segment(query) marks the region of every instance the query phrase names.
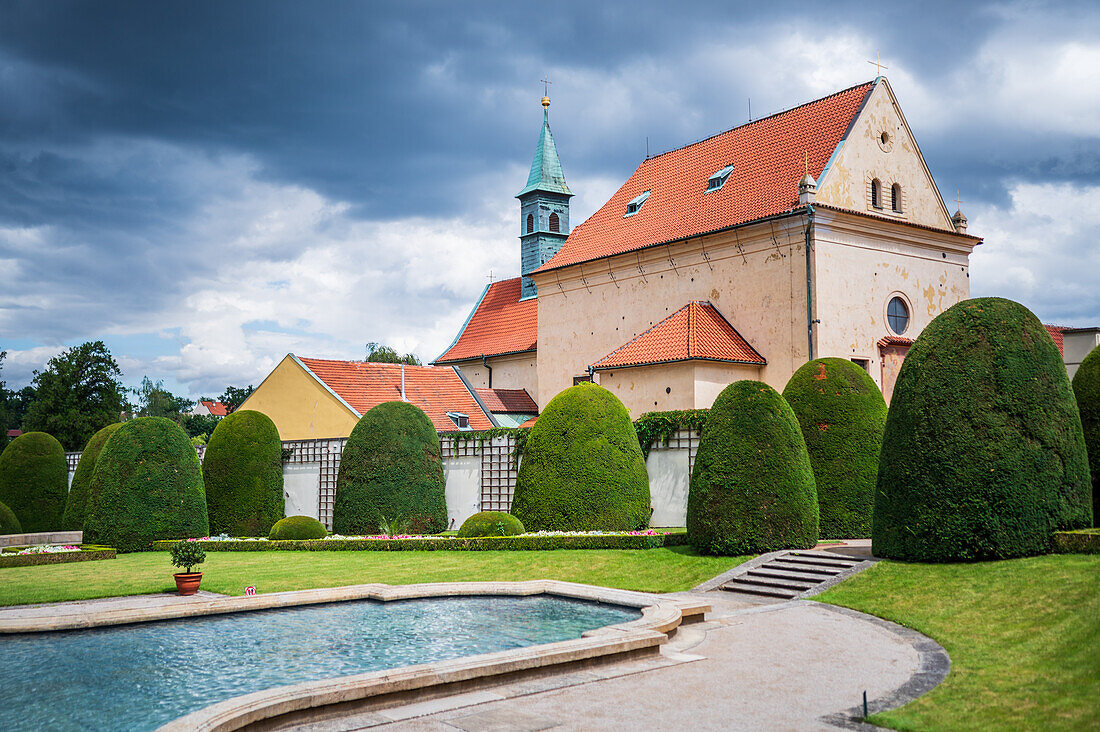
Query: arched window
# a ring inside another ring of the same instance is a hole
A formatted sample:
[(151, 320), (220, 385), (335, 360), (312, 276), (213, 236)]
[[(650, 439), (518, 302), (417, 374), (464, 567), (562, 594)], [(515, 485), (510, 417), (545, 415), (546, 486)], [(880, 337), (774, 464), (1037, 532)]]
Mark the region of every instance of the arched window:
[(530, 233), (534, 231), (534, 219), (532, 214), (528, 214), (526, 221), (526, 233)]
[(881, 199), (881, 182), (876, 178), (871, 181), (871, 202), (873, 207), (878, 208), (882, 208)]
[(895, 183), (892, 187), (891, 196), (891, 204), (893, 212), (902, 213), (902, 201), (901, 188), (900, 184)]
[(560, 232), (560, 222), (558, 214), (556, 212), (550, 214), (549, 221), (549, 232)]

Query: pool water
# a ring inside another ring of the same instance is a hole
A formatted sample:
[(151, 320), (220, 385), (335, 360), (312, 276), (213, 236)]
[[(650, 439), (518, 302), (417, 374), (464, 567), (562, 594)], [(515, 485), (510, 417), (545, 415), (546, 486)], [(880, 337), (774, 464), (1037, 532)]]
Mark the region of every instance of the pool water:
[(358, 601), (87, 630), (0, 637), (0, 694), (4, 695), (0, 723), (5, 730), (151, 730), (171, 720), (222, 700), (272, 687), (577, 638), (588, 629), (639, 619), (639, 610), (542, 596), (443, 598), (390, 602)]

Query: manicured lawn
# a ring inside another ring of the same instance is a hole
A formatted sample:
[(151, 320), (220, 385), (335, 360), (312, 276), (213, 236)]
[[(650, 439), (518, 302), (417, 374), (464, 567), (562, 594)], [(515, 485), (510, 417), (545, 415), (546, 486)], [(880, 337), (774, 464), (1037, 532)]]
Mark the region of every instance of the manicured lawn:
[(959, 729), (1095, 729), (1100, 722), (1100, 556), (1075, 554), (969, 564), (930, 565), (884, 562), (815, 598), (875, 615), (920, 631), (944, 645), (952, 660), (952, 668), (945, 682), (925, 696), (897, 710), (873, 716), (874, 723), (904, 730)]
[[(255, 585), (259, 593), (377, 582), (395, 584), (450, 581), (523, 580), (548, 578), (641, 591), (662, 592), (685, 590), (740, 563), (744, 558), (701, 557), (686, 547), (645, 550), (587, 550), (463, 552), (329, 552), (208, 552), (201, 589), (240, 596), (248, 585)], [(174, 591), (173, 570), (167, 551), (119, 555), (115, 560), (0, 569), (0, 605), (49, 602)]]

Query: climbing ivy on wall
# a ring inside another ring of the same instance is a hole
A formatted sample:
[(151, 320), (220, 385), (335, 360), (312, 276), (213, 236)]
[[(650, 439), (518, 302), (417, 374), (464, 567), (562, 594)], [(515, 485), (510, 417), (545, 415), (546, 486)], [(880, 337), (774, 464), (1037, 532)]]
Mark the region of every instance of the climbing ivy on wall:
[(643, 454), (647, 458), (653, 445), (659, 440), (666, 446), (674, 434), (681, 430), (694, 430), (698, 435), (703, 430), (709, 409), (697, 409), (646, 413), (633, 422)]
[(514, 443), (511, 458), (513, 466), (518, 469), (519, 461), (525, 450), (530, 428), (495, 428), (487, 430), (471, 431), (464, 431), (440, 433), (440, 440), (450, 440), (451, 447), (456, 450), (462, 445), (470, 443), (476, 443), (479, 450), (483, 448), (487, 442), (499, 437), (512, 436)]

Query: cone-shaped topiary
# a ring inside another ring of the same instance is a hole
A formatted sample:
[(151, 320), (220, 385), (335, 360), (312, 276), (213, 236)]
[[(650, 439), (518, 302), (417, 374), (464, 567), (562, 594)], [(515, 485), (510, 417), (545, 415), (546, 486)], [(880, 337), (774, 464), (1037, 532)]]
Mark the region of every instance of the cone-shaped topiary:
[(99, 455), (110, 436), (120, 427), (122, 423), (114, 423), (101, 429), (91, 437), (82, 452), (72, 479), (62, 519), (62, 528), (71, 531), (82, 530), (84, 524), (87, 499), (96, 463)]
[(814, 478), (802, 433), (793, 411), (779, 393), (762, 382), (747, 380), (727, 385), (714, 402), (702, 432), (690, 483), (687, 511), (688, 542), (702, 553), (725, 555), (755, 554), (783, 549), (802, 549), (815, 547), (819, 533), (819, 515)]
[(6, 504), (0, 502), (0, 535), (7, 534), (19, 534), (23, 533), (21, 526), (16, 516)]
[(281, 519), (273, 525), (268, 536), (269, 540), (303, 540), (324, 538), (328, 533), (323, 524), (318, 520), (308, 516), (298, 515)]
[(1081, 363), (1072, 380), (1072, 386), (1075, 394), (1081, 420), (1086, 448), (1089, 460), (1092, 484), (1093, 519), (1094, 525), (1100, 525), (1100, 345), (1091, 351)]
[(1091, 493), (1081, 423), (1064, 364), (1053, 341), (1038, 319), (1021, 304), (999, 298), (981, 298), (960, 302), (939, 315), (916, 339), (898, 375), (885, 430), (876, 489), (873, 523), (873, 552), (877, 556), (918, 561), (949, 561), (1002, 558), (1050, 552), (1055, 530), (1087, 527), (1091, 520)]
[(869, 538), (879, 455), (888, 407), (879, 388), (865, 370), (849, 360), (838, 358), (821, 358), (806, 363), (794, 373), (782, 393), (798, 419), (806, 444), (815, 479), (820, 515), (820, 537), (825, 538)]
[(494, 536), (512, 536), (525, 533), (525, 527), (519, 519), (508, 513), (493, 511), (487, 511), (474, 514), (465, 520), (458, 531), (457, 536), (463, 538)]
[(208, 536), (209, 526), (201, 470), (197, 455), (186, 433), (172, 421), (158, 417), (143, 417), (126, 422), (114, 432), (101, 451), (95, 469), (85, 511), (84, 542), (113, 546), (121, 552), (145, 550), (152, 541)]
[(333, 532), (346, 535), (378, 534), (383, 520), (417, 534), (438, 533), (446, 529), (448, 524), (443, 471), (438, 434), (428, 416), (416, 406), (405, 402), (395, 401), (377, 405), (363, 416), (352, 431), (342, 453), (333, 510)]
[(68, 466), (63, 447), (55, 438), (45, 432), (29, 432), (16, 437), (0, 455), (0, 501), (6, 504), (16, 516), (24, 532), (29, 533), (60, 530), (68, 486)]
[(253, 410), (238, 410), (220, 420), (209, 440), (202, 464), (202, 468), (211, 532), (215, 534), (225, 533), (234, 536), (267, 536), (274, 524), (284, 516), (284, 502), (281, 442), (277, 427), (267, 415)]
[(639, 530), (647, 527), (651, 513), (648, 474), (635, 431), (625, 407), (610, 391), (590, 383), (581, 383), (556, 395), (545, 408), (529, 434), (519, 471), (511, 511), (529, 531), (552, 530), (584, 531), (593, 530)]

